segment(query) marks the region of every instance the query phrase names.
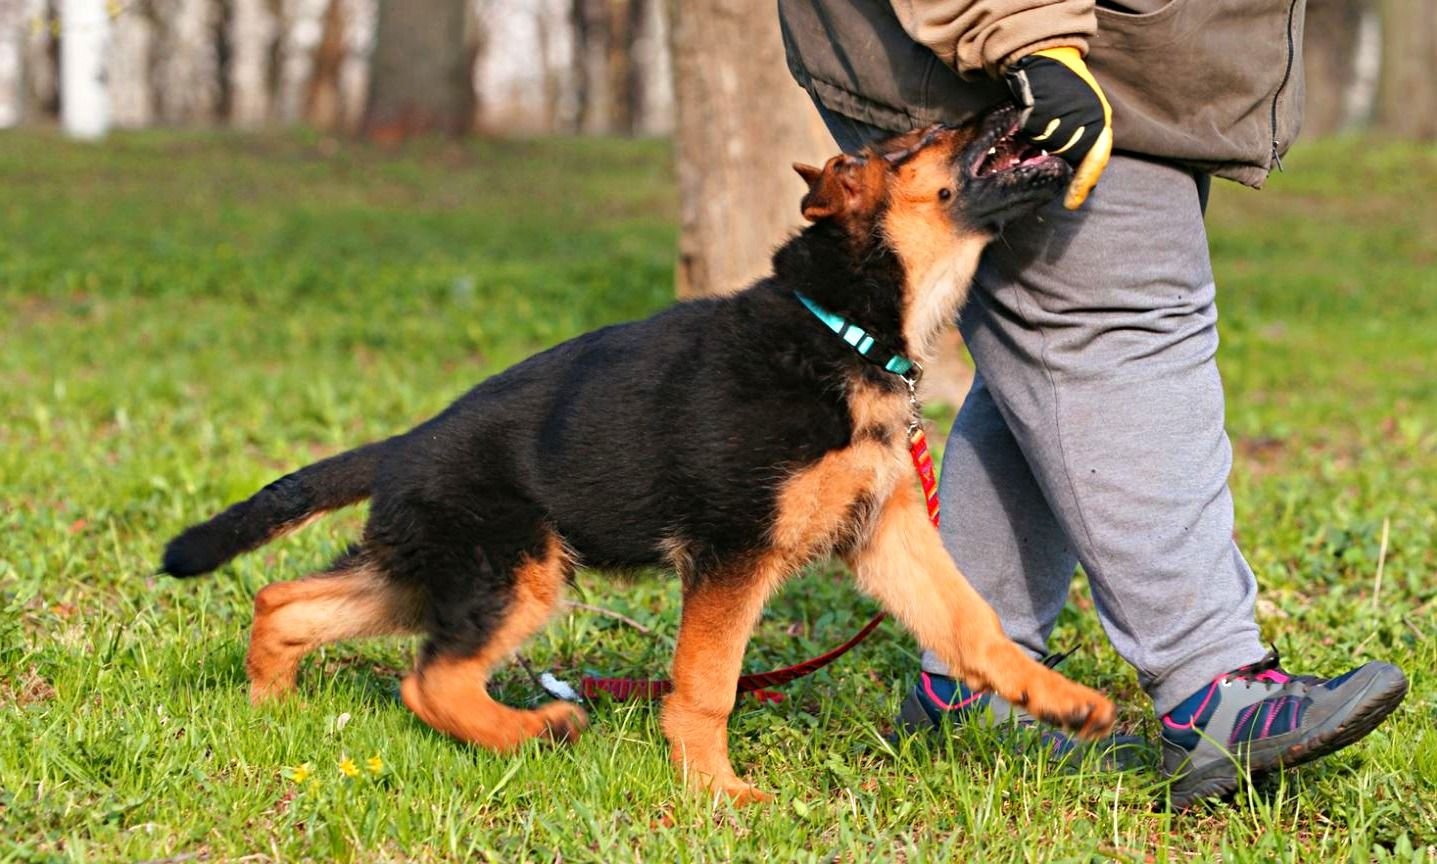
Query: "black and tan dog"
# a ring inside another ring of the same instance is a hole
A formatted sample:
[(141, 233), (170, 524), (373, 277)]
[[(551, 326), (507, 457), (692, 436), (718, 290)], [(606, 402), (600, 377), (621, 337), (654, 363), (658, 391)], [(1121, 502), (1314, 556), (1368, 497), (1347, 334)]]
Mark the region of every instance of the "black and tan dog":
[(1115, 712), (1108, 700), (1035, 662), (1004, 636), (994, 613), (965, 581), (931, 526), (905, 450), (912, 407), (904, 371), (910, 358), (922, 359), (963, 299), (980, 253), (1000, 223), (1057, 195), (1070, 177), (1066, 164), (1015, 142), (1016, 113), (1006, 110), (963, 128), (935, 127), (898, 137), (862, 156), (835, 156), (822, 169), (795, 166), (811, 186), (801, 205), (811, 225), (776, 251), (772, 274), (735, 296), (681, 304), (644, 321), (606, 328), (557, 346), (481, 383), (433, 419), (404, 434), (303, 467), (171, 541), (162, 568), (175, 576), (197, 576), (346, 504), (373, 498), (363, 539), (328, 569), (301, 580), (268, 585), (258, 593), (247, 666), (254, 701), (290, 692), (303, 655), (334, 640), (415, 632), (428, 636), (415, 669), (402, 683), (403, 702), (430, 726), (463, 740), (505, 751), (536, 735), (571, 740), (587, 722), (583, 711), (565, 702), (522, 711), (496, 703), (485, 690), (489, 674), (554, 614), (575, 568), (673, 567), (682, 579), (684, 600), (673, 670), (674, 689), (663, 706), (662, 723), (674, 760), (692, 784), (748, 801), (765, 797), (735, 775), (729, 762), (726, 728), (746, 643), (768, 597), (806, 563), (833, 553), (847, 561), (859, 584), (972, 686), (991, 688), (1040, 717), (1093, 736), (1110, 728)]

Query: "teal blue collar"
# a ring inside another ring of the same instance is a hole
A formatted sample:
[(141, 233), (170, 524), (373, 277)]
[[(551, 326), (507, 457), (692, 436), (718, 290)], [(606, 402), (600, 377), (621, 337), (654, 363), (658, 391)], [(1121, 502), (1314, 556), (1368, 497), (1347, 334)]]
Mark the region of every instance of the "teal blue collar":
[(905, 376), (916, 367), (911, 360), (890, 351), (864, 330), (840, 316), (827, 310), (800, 292), (795, 292), (795, 296), (815, 317), (854, 349), (861, 356), (895, 375)]

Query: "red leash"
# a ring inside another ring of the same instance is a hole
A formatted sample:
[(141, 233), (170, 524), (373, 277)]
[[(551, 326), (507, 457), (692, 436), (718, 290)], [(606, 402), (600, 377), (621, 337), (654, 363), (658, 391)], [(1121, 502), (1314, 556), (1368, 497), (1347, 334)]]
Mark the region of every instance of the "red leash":
[[(785, 696), (772, 689), (806, 676), (834, 662), (867, 638), (886, 617), (886, 613), (880, 612), (872, 618), (849, 640), (821, 655), (794, 665), (766, 672), (743, 675), (738, 680), (737, 693), (750, 693), (761, 701), (780, 702)], [(674, 686), (668, 679), (639, 679), (583, 676), (579, 689), (585, 700), (594, 700), (601, 692), (621, 702), (631, 699), (656, 699), (670, 692)], [(922, 487), (930, 520), (937, 529), (939, 523), (940, 509), (934, 465), (922, 427), (916, 425), (910, 436), (910, 455)]]

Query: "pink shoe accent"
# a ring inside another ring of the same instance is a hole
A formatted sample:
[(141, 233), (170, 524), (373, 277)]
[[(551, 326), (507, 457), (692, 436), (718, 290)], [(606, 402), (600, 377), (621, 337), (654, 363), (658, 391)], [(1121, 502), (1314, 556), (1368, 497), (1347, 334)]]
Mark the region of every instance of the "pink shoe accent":
[(1264, 724), (1260, 737), (1265, 739), (1269, 735), (1273, 722), (1284, 707), (1288, 697), (1284, 696), (1278, 699), (1277, 703), (1270, 708), (1269, 715)]
[(1176, 730), (1193, 730), (1198, 718), (1203, 712), (1211, 700), (1223, 676), (1220, 676), (1212, 682), (1204, 699), (1200, 705), (1193, 713), (1189, 721), (1180, 724), (1170, 719), (1170, 715), (1163, 715), (1162, 720), (1166, 727)]
[(1271, 669), (1263, 672), (1255, 676), (1254, 680), (1272, 683), (1285, 684), (1290, 680), (1290, 676), (1278, 669)]
[(1258, 709), (1263, 703), (1259, 702), (1251, 705), (1241, 711), (1236, 719), (1228, 742), (1229, 746), (1236, 745), (1239, 734), (1244, 727), (1254, 711)]
[(933, 688), (930, 673), (923, 672), (919, 677), (926, 694), (934, 704), (948, 711), (959, 710), (967, 707), (984, 695), (983, 691), (972, 692), (966, 699), (956, 703), (948, 703), (936, 694)]

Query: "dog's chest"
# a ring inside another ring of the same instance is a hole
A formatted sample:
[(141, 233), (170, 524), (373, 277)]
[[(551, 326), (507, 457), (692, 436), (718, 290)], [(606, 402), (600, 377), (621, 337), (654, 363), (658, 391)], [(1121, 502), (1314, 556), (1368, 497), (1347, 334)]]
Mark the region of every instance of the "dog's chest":
[(849, 403), (853, 432), (850, 444), (795, 472), (781, 487), (771, 537), (776, 548), (795, 557), (808, 558), (824, 554), (840, 546), (862, 545), (872, 528), (873, 518), (899, 483), (906, 479), (907, 456), (905, 433), (911, 412), (907, 396), (860, 385), (850, 392)]

